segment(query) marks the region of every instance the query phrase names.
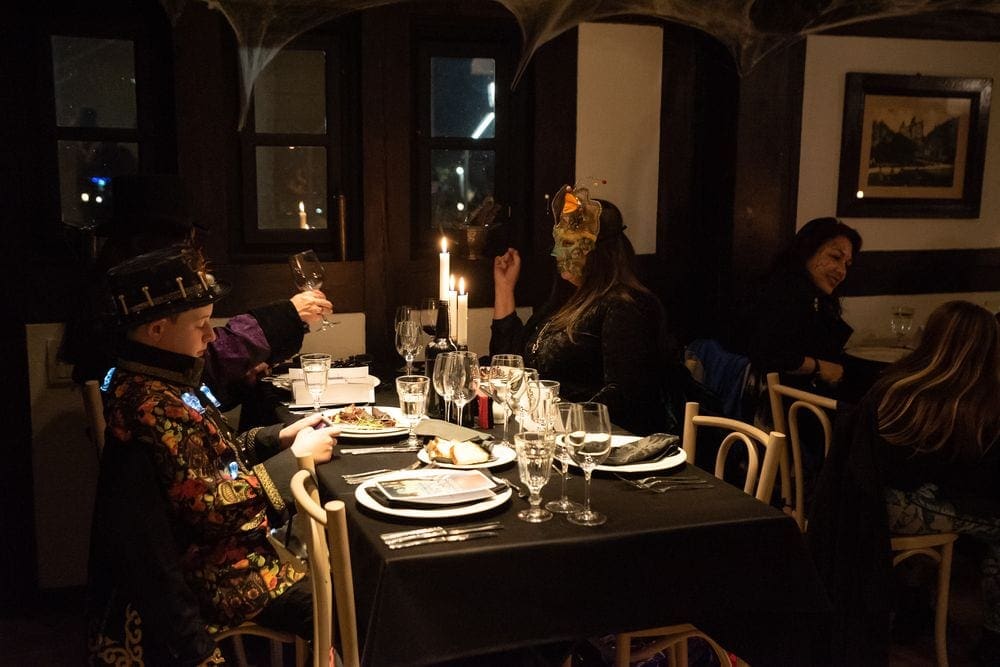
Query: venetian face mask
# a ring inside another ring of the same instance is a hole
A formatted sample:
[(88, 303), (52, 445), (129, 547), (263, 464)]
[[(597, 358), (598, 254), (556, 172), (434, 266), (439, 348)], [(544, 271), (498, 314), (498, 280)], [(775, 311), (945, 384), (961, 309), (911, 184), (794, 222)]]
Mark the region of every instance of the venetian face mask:
[(556, 258), (557, 268), (560, 274), (568, 277), (573, 282), (581, 279), (587, 256), (593, 249), (598, 235), (601, 207), (599, 203), (590, 201), (588, 191), (584, 188), (573, 191), (567, 185), (555, 197), (553, 203), (553, 214), (557, 218), (553, 230), (554, 246), (552, 254)]

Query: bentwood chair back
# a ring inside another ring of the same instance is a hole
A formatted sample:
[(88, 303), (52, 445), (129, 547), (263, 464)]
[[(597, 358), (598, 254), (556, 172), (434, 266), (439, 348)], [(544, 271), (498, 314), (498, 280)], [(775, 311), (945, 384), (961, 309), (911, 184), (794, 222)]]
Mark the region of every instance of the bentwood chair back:
[[(833, 431), (828, 412), (837, 410), (836, 400), (780, 384), (779, 373), (768, 373), (767, 380), (772, 414), (776, 430), (789, 433), (791, 445), (791, 473), (794, 477), (794, 489), (791, 499), (788, 494), (792, 487), (789, 478), (788, 456), (782, 457), (781, 488), (786, 507), (792, 506), (792, 514), (802, 531), (807, 529), (806, 515), (803, 499), (803, 476), (801, 456), (802, 446), (798, 419), (801, 409), (812, 413), (822, 426), (824, 437), (824, 457), (829, 454)], [(937, 598), (935, 612), (935, 645), (937, 665), (944, 666), (948, 665), (946, 636), (947, 616), (950, 593), (950, 576), (954, 542), (958, 538), (956, 533), (937, 533), (926, 535), (890, 535), (890, 547), (893, 554), (893, 567), (909, 558), (920, 555), (928, 557), (937, 564)], [(785, 399), (789, 399), (793, 402), (785, 409)]]
[[(697, 434), (700, 427), (720, 429), (728, 432), (723, 439), (715, 461), (715, 476), (723, 480), (727, 459), (735, 443), (743, 444), (747, 453), (747, 473), (743, 491), (768, 504), (774, 489), (779, 463), (785, 449), (785, 435), (776, 431), (766, 432), (750, 424), (731, 418), (699, 415), (699, 403), (689, 401), (686, 405), (682, 440), (688, 461), (695, 461)], [(724, 665), (730, 665), (730, 655), (713, 640), (691, 624), (679, 624), (618, 634), (616, 646), (616, 667), (627, 667), (628, 663), (648, 659), (662, 651), (669, 651), (672, 665), (687, 665), (687, 639), (701, 636)], [(633, 637), (659, 637), (634, 653), (630, 649)], [(763, 448), (763, 460), (760, 455), (758, 448)], [(744, 664), (737, 658), (737, 664)]]
[[(773, 371), (767, 374), (767, 384), (773, 421), (775, 430), (788, 435), (790, 445), (780, 462), (780, 489), (786, 509), (790, 508), (790, 512), (803, 532), (806, 528), (806, 513), (804, 503), (804, 491), (802, 453), (802, 446), (799, 423), (800, 412), (804, 410), (811, 413), (822, 427), (824, 438), (824, 458), (829, 452), (832, 439), (832, 425), (828, 412), (837, 410), (837, 400), (781, 384), (779, 374)], [(791, 400), (790, 404), (785, 409), (785, 399)]]
[(344, 503), (338, 499), (321, 506), (315, 479), (308, 469), (301, 469), (292, 477), (291, 488), (297, 511), (309, 517), (307, 536), (310, 573), (313, 583), (314, 634), (313, 643), (313, 667), (330, 666), (333, 647), (333, 624), (336, 619), (340, 640), (340, 656), (344, 667), (357, 667), (360, 663), (352, 572), (346, 523), (346, 511)]
[(99, 384), (97, 380), (86, 380), (82, 386), (82, 394), (84, 410), (87, 421), (88, 435), (95, 446), (99, 459), (102, 453), (105, 441), (105, 433), (106, 423), (104, 415), (103, 401)]

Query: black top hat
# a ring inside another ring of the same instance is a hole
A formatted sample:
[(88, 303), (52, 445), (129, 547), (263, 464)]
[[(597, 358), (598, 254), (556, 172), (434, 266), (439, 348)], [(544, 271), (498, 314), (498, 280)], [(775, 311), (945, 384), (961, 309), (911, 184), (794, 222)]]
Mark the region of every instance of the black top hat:
[(108, 271), (106, 278), (113, 311), (118, 325), (127, 328), (173, 314), (197, 308), (215, 302), (231, 290), (228, 284), (218, 282), (207, 270), (205, 260), (199, 251), (187, 245), (176, 245), (141, 255), (117, 265)]
[(97, 230), (98, 236), (127, 236), (143, 234), (150, 234), (171, 239), (176, 243), (183, 241), (194, 227), (206, 232), (206, 227), (199, 222), (191, 212), (186, 192), (181, 177), (173, 174), (124, 174), (111, 177), (111, 187), (113, 205), (111, 219)]

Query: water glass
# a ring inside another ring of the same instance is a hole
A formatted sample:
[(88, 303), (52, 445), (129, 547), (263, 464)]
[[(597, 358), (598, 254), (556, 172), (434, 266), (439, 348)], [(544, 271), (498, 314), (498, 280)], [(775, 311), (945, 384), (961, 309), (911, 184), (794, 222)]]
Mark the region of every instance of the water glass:
[(419, 446), (420, 442), (415, 433), (415, 426), (424, 416), (426, 412), (426, 403), (431, 380), (427, 376), (415, 375), (407, 375), (397, 378), (396, 385), (402, 416), (408, 424), (409, 432), (406, 444), (415, 447)]
[(571, 459), (584, 471), (585, 481), (585, 499), (583, 509), (568, 516), (570, 523), (587, 526), (601, 525), (607, 521), (606, 516), (591, 509), (590, 502), (590, 483), (593, 470), (606, 460), (611, 450), (611, 427), (608, 411), (605, 405), (595, 402), (579, 403), (579, 410), (571, 412), (567, 433), (564, 437)]
[(561, 494), (558, 500), (549, 501), (546, 505), (546, 509), (556, 513), (567, 514), (578, 512), (583, 509), (582, 505), (568, 499), (567, 490), (567, 483), (570, 476), (569, 465), (571, 459), (566, 443), (565, 438), (573, 418), (573, 413), (579, 410), (579, 406), (574, 403), (562, 401), (556, 398), (549, 403), (546, 416), (547, 428), (553, 435), (555, 448), (554, 456), (561, 464)]
[(332, 358), (330, 354), (316, 353), (300, 354), (300, 362), (306, 387), (313, 400), (315, 413), (320, 411), (320, 400), (326, 390)]
[(528, 487), (530, 508), (518, 512), (516, 517), (527, 522), (538, 523), (550, 520), (553, 516), (552, 512), (540, 507), (541, 499), (540, 492), (549, 479), (554, 451), (554, 439), (549, 435), (542, 432), (520, 432), (514, 435), (514, 442), (520, 480)]
[(890, 320), (890, 329), (896, 337), (896, 344), (900, 347), (904, 347), (904, 342), (906, 338), (912, 330), (913, 325), (914, 309), (906, 306), (895, 306), (892, 310), (892, 314)]

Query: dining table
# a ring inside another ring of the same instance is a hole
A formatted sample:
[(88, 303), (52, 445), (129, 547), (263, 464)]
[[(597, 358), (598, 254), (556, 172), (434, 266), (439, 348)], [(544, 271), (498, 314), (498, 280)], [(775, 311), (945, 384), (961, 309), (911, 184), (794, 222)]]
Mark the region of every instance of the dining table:
[[(686, 462), (662, 473), (682, 474), (707, 481), (701, 488), (652, 493), (604, 472), (593, 473), (592, 506), (608, 516), (606, 524), (594, 527), (574, 525), (561, 514), (543, 523), (528, 523), (515, 517), (529, 502), (515, 493), (498, 506), (478, 514), (433, 519), (404, 516), (359, 502), (360, 485), (348, 483), (342, 475), (382, 468), (396, 470), (417, 464), (416, 453), (395, 451), (366, 454), (339, 454), (339, 450), (381, 446), (401, 440), (398, 434), (389, 438), (341, 436), (333, 460), (316, 468), (323, 497), (346, 502), (362, 663), (373, 666), (438, 664), (453, 661), (477, 665), (476, 656), (604, 636), (615, 633), (679, 623), (692, 623), (752, 665), (810, 665), (810, 652), (829, 612), (829, 603), (793, 518)], [(453, 527), (494, 520), (500, 523), (497, 537), (390, 550), (381, 538), (383, 533), (427, 526)], [(511, 461), (488, 472), (518, 485), (517, 464)], [(577, 469), (568, 484), (570, 499), (583, 500), (583, 474)], [(555, 471), (541, 493), (546, 501), (559, 496), (559, 476)], [(375, 403), (395, 407), (395, 396), (382, 388)], [(499, 426), (480, 434), (500, 438)]]

